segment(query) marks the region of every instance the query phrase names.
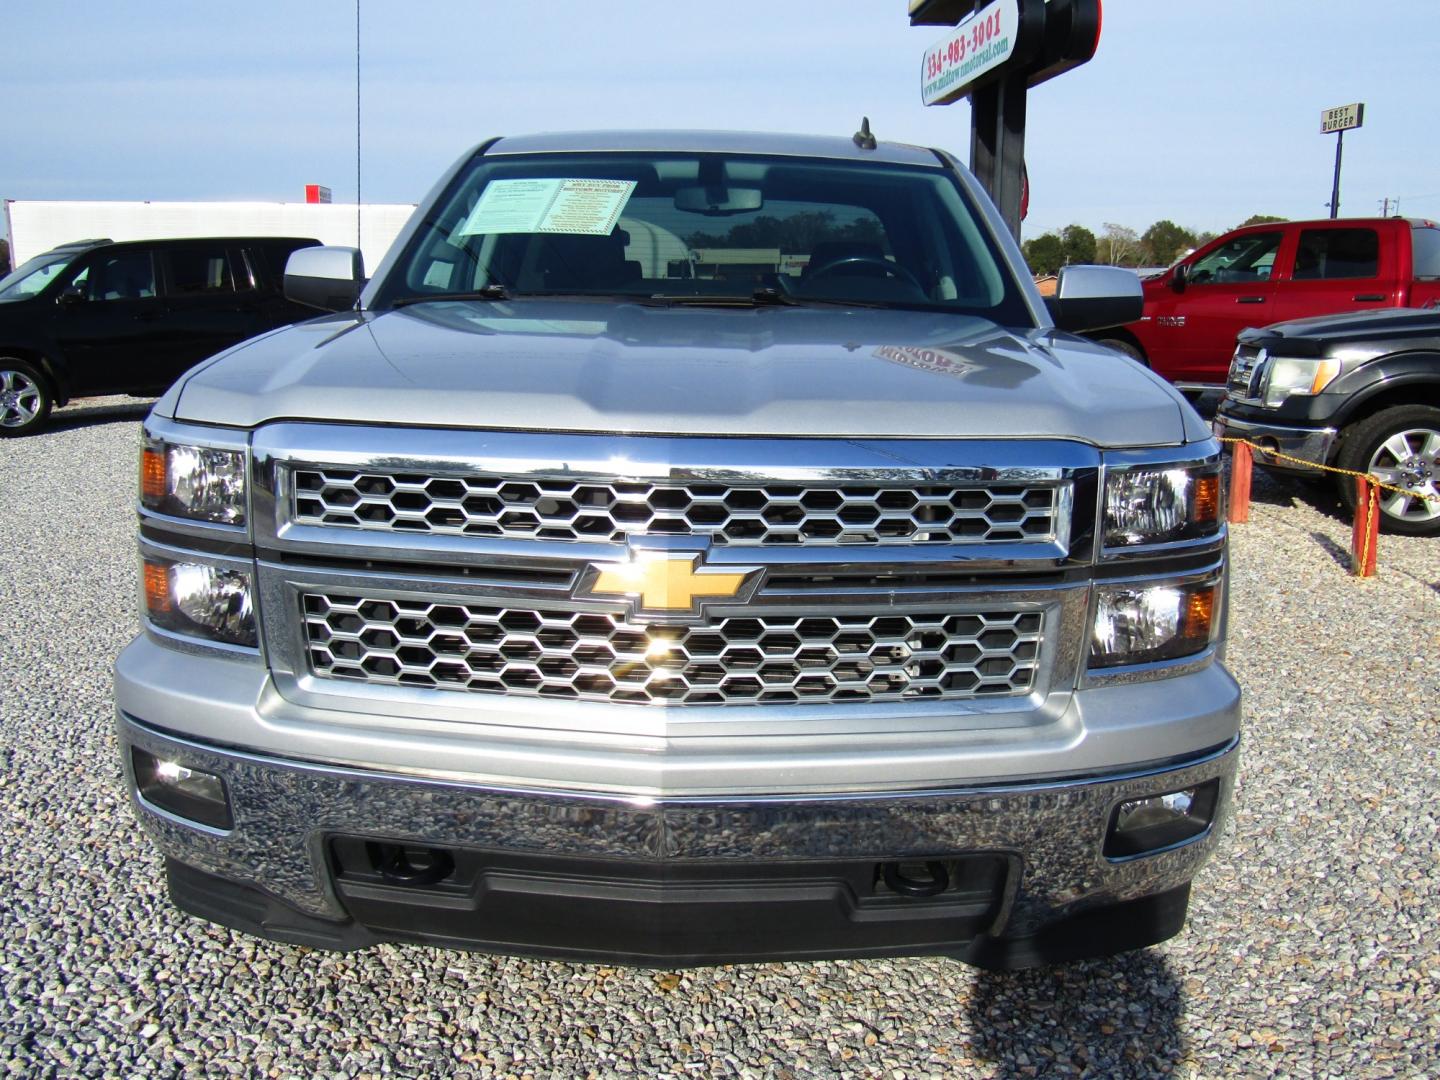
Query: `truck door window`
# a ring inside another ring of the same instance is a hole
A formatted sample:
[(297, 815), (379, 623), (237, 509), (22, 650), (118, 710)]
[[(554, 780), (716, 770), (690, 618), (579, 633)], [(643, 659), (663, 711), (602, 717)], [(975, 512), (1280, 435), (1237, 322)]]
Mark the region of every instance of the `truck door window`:
[(1283, 235), (1281, 231), (1245, 234), (1229, 241), (1197, 260), (1190, 268), (1187, 279), (1193, 285), (1266, 281), (1270, 279), (1274, 263)]
[(1309, 280), (1374, 277), (1378, 274), (1379, 236), (1375, 230), (1364, 228), (1305, 229), (1300, 236), (1295, 259), (1293, 280)]

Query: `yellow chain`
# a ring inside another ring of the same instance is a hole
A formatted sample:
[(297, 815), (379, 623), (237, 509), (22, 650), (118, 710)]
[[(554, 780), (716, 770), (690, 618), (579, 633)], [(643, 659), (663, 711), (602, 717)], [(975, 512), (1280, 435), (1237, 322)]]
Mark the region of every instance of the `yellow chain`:
[(1440, 496), (1421, 493), (1411, 489), (1385, 483), (1372, 474), (1331, 466), (1286, 454), (1263, 447), (1248, 439), (1235, 437), (1223, 437), (1219, 441), (1232, 444), (1240, 443), (1267, 457), (1290, 462), (1331, 473), (1366, 479), (1372, 486), (1372, 492), (1376, 489), (1385, 489), (1429, 502), (1440, 502)]

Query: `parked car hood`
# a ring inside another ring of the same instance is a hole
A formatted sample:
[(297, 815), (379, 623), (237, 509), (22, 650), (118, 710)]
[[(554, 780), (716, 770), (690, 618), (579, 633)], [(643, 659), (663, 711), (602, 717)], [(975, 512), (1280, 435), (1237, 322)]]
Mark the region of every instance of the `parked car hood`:
[(1419, 342), (1440, 340), (1440, 309), (1401, 308), (1366, 311), (1293, 320), (1245, 332), (1246, 341), (1281, 338), (1288, 342), (1309, 341), (1315, 346), (1351, 346), (1374, 340), (1382, 340), (1392, 343), (1400, 339), (1415, 339)]
[(1051, 329), (1013, 333), (982, 319), (938, 313), (825, 307), (708, 308), (572, 301), (529, 300), (500, 302), (432, 302), (384, 312), (325, 317), (255, 339), (194, 369), (161, 405), (173, 404), (177, 419), (248, 427), (279, 419), (323, 419), (341, 422), (581, 432), (842, 437), (1055, 437), (1111, 446), (1172, 445), (1207, 437), (1209, 431), (1168, 384), (1103, 347)]
[(1406, 351), (1440, 349), (1440, 309), (1383, 309), (1295, 320), (1241, 332), (1240, 344), (1265, 349), (1278, 355), (1339, 358), (1351, 367), (1379, 357)]

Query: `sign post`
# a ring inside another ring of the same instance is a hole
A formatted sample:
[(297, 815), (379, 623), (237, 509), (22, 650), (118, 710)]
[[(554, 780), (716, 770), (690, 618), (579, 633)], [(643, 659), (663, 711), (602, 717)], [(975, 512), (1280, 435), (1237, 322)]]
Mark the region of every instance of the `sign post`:
[(951, 25), (953, 29), (927, 49), (922, 59), (921, 94), (924, 105), (944, 105), (968, 97), (971, 103), (971, 170), (997, 206), (1008, 228), (1017, 239), (1028, 193), (1024, 172), (1024, 138), (1028, 89), (1092, 58), (1100, 32), (1100, 0), (909, 0), (911, 25)]
[(1334, 174), (1330, 207), (1330, 219), (1337, 219), (1340, 199), (1340, 182), (1343, 148), (1344, 131), (1361, 127), (1363, 123), (1365, 106), (1362, 102), (1348, 105), (1322, 110), (1322, 134), (1336, 133), (1337, 139)]

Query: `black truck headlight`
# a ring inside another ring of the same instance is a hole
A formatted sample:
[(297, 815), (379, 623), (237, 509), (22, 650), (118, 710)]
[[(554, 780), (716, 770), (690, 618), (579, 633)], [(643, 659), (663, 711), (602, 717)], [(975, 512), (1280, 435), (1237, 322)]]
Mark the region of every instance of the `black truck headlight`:
[(1279, 407), (1292, 395), (1312, 396), (1320, 393), (1340, 374), (1341, 366), (1338, 360), (1327, 358), (1305, 358), (1273, 357), (1269, 360), (1264, 382), (1264, 404), (1269, 407)]
[(146, 613), (156, 626), (174, 633), (232, 645), (254, 648), (259, 644), (253, 605), (252, 575), (247, 571), (203, 562), (160, 558), (148, 553), (144, 559), (143, 576)]
[(142, 452), (141, 475), (141, 502), (146, 508), (169, 515), (229, 525), (243, 525), (246, 519), (245, 451), (174, 443), (148, 442)]
[(1193, 467), (1135, 467), (1110, 470), (1106, 478), (1103, 512), (1104, 545), (1108, 548), (1121, 548), (1197, 539), (1218, 533), (1221, 527), (1220, 504), (1220, 468), (1218, 460)]
[(1131, 584), (1097, 588), (1090, 655), (1090, 668), (1102, 668), (1178, 659), (1204, 651), (1218, 636), (1220, 610), (1219, 579), (1188, 583)]

